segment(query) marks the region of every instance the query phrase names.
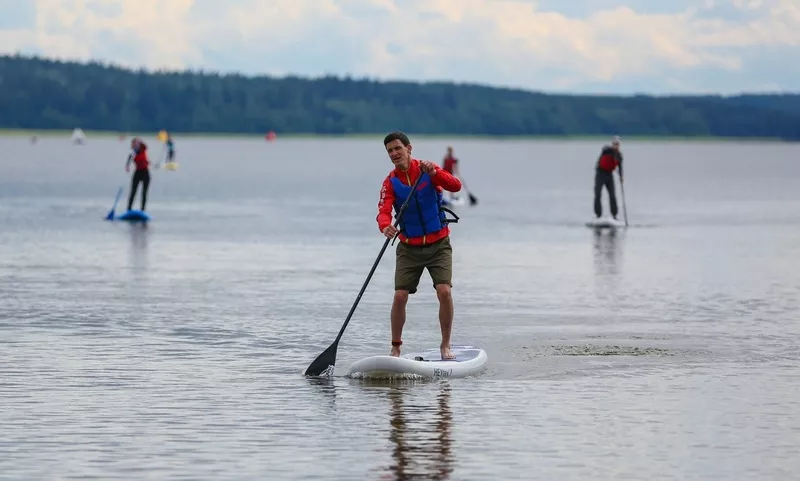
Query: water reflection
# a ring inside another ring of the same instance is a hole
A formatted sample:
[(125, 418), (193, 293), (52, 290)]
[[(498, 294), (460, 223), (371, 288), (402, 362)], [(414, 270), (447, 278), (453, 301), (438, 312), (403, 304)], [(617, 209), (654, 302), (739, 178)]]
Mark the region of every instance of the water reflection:
[(129, 223), (129, 229), (131, 241), (131, 252), (130, 250), (132, 267), (137, 270), (144, 269), (147, 267), (148, 237), (148, 227), (147, 223)]
[(625, 236), (617, 229), (594, 229), (593, 245), (595, 272), (597, 276), (604, 278), (620, 274), (620, 261), (622, 246), (622, 242)]
[(334, 379), (329, 377), (312, 377), (307, 379), (316, 393), (321, 393), (329, 402), (329, 406), (332, 412), (331, 414), (335, 414), (336, 410), (336, 387)]
[[(420, 391), (420, 386), (397, 384), (389, 385), (387, 394), (390, 401), (390, 439), (394, 446), (392, 453), (393, 462), (389, 468), (392, 477), (382, 477), (399, 481), (420, 479), (433, 480), (448, 480), (453, 470), (452, 437), (451, 427), (452, 421), (452, 412), (450, 408), (451, 386), (446, 382), (438, 383), (435, 404), (428, 402), (422, 404), (415, 401), (421, 399), (430, 400), (429, 391)], [(415, 403), (409, 401), (413, 396)]]

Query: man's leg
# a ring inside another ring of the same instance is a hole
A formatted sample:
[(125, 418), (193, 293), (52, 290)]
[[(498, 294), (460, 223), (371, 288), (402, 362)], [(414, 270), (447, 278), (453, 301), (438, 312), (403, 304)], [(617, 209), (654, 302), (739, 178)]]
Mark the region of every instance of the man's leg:
[(406, 317), (406, 307), (409, 295), (415, 293), (424, 268), (424, 262), (420, 261), (418, 252), (416, 252), (417, 247), (410, 247), (405, 244), (401, 243), (397, 246), (396, 253), (395, 284), (395, 292), (391, 312), (391, 329), (392, 341), (391, 356), (400, 356), (400, 346), (402, 342), (402, 333)]
[(135, 171), (132, 177), (131, 186), (128, 202), (128, 211), (132, 210), (133, 201), (134, 201), (138, 186), (139, 178), (138, 171)]
[(442, 359), (451, 359), (455, 357), (451, 351), (450, 341), (454, 315), (454, 305), (451, 291), (452, 285), (452, 249), (449, 236), (436, 244), (436, 248), (428, 262), (427, 267), (432, 279), (439, 303), (439, 317), (442, 339), (440, 346), (441, 355)]
[(391, 331), (392, 341), (391, 356), (400, 356), (400, 346), (402, 343), (402, 333), (406, 318), (406, 307), (409, 295), (409, 290), (396, 290), (394, 296), (391, 311)]
[(444, 284), (436, 284), (436, 291), (440, 306), (439, 309), (439, 317), (442, 339), (440, 346), (441, 354), (442, 359), (453, 359), (455, 356), (451, 353), (450, 340), (454, 315), (454, 306), (451, 291), (451, 286)]
[(604, 182), (609, 195), (609, 199), (610, 209), (612, 216), (616, 219), (618, 213), (618, 209), (615, 192), (615, 185), (614, 180), (613, 173), (608, 173)]
[(602, 207), (601, 198), (603, 183), (601, 176), (601, 173), (598, 168), (596, 171), (594, 187), (594, 211), (597, 218), (601, 217), (602, 211)]
[(142, 180), (143, 186), (142, 185), (141, 209), (143, 211), (145, 211), (148, 190), (149, 186), (150, 178), (149, 172), (145, 170), (146, 171), (142, 171)]

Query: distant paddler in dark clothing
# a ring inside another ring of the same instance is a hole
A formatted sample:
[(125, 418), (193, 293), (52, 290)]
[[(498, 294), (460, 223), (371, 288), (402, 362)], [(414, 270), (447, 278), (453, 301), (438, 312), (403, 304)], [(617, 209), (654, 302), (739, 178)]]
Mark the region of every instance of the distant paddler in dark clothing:
[(167, 149), (167, 154), (165, 164), (171, 164), (174, 160), (174, 153), (175, 155), (174, 147), (174, 143), (170, 134), (168, 132), (165, 144)]
[(594, 211), (598, 219), (602, 214), (602, 206), (601, 199), (602, 189), (604, 185), (608, 193), (611, 214), (615, 220), (617, 217), (618, 211), (613, 174), (614, 170), (618, 168), (619, 172), (620, 183), (624, 183), (623, 170), (623, 158), (620, 148), (621, 142), (619, 137), (614, 136), (610, 146), (604, 146), (597, 162), (596, 167), (594, 190)]
[(132, 181), (128, 204), (128, 211), (132, 210), (132, 207), (139, 183), (142, 183), (141, 210), (144, 211), (145, 209), (150, 179), (149, 168), (149, 162), (147, 156), (147, 146), (140, 138), (136, 137), (131, 142), (131, 152), (128, 157), (125, 168), (128, 173), (130, 170), (130, 165), (132, 161), (135, 165), (135, 171), (132, 177)]

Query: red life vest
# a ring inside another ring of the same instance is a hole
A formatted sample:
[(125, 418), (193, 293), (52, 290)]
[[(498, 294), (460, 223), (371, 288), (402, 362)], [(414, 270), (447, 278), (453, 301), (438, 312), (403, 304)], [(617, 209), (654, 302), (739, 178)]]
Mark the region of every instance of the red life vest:
[(444, 159), (443, 170), (444, 170), (452, 174), (453, 172), (454, 167), (457, 161), (458, 160), (453, 157), (449, 157), (449, 156)]
[(605, 148), (602, 153), (599, 159), (598, 163), (598, 167), (602, 170), (609, 171), (613, 171), (619, 164), (618, 158), (612, 148)]
[(136, 170), (145, 170), (148, 168), (149, 164), (146, 153), (147, 147), (145, 143), (140, 141), (134, 148), (135, 155), (133, 159), (136, 166)]

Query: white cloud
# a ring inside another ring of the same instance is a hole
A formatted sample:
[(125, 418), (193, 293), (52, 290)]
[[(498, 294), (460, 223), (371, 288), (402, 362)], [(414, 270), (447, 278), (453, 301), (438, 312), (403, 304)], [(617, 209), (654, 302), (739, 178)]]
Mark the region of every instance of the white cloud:
[(562, 86), (578, 89), (584, 84), (607, 85), (649, 78), (663, 85), (692, 85), (691, 72), (716, 70), (729, 82), (729, 72), (746, 69), (746, 59), (758, 48), (783, 48), (800, 46), (800, 3), (795, 0), (677, 0), (670, 11), (662, 4), (658, 13), (649, 13), (640, 6), (654, 3), (632, 0), (622, 7), (606, 1), (603, 8), (585, 9), (601, 3), (575, 0), (586, 11), (579, 16), (538, 8), (539, 2), (515, 0), (234, 0), (223, 3), (213, 0), (36, 0), (36, 24), (29, 30), (0, 31), (0, 47), (7, 52), (34, 46), (52, 57), (87, 59), (94, 56), (126, 65), (177, 68), (190, 66), (214, 69), (219, 66), (203, 62), (205, 58), (224, 59), (225, 66), (236, 65), (249, 73), (350, 74), (384, 78), (446, 79), (511, 85), (548, 90)]
[[(84, 59), (94, 58), (97, 53), (103, 53), (103, 60), (109, 60), (119, 64), (133, 66), (147, 65), (152, 68), (184, 68), (188, 62), (201, 60), (200, 47), (195, 41), (191, 26), (186, 20), (194, 0), (78, 0), (67, 2), (56, 0), (36, 0), (36, 23), (31, 35), (17, 37), (17, 44), (30, 42), (32, 37), (35, 46), (50, 57)], [(107, 39), (114, 39), (116, 44), (129, 47), (117, 55), (108, 50)]]

